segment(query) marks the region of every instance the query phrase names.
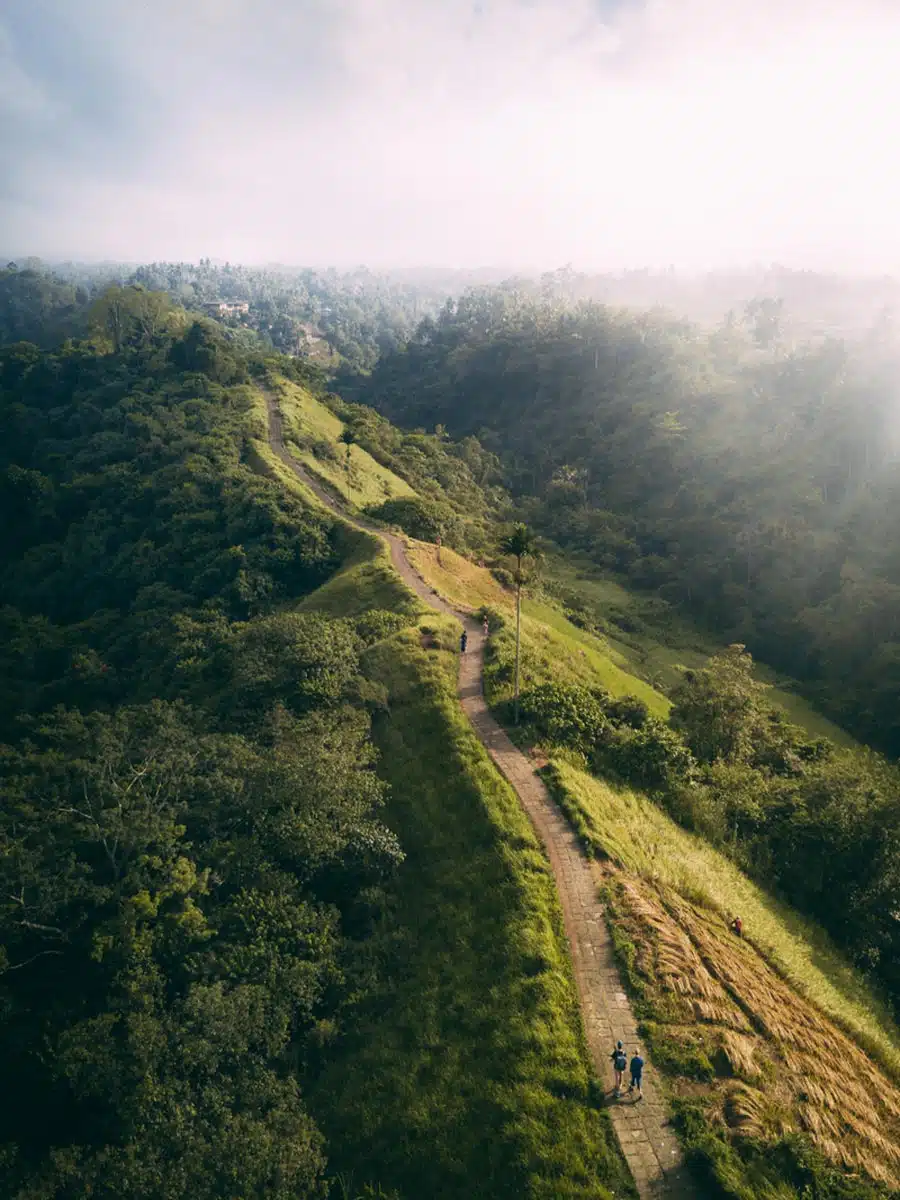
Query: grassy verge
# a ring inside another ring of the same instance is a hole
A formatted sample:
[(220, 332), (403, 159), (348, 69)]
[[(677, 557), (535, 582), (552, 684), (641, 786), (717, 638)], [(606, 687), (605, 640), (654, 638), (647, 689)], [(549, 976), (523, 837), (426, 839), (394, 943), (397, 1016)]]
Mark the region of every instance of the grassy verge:
[(455, 696), (456, 655), (440, 647), (456, 642), (453, 623), (430, 615), (425, 623), (440, 635), (424, 650), (419, 629), (405, 631), (368, 652), (367, 674), (387, 690), (390, 711), (375, 723), (382, 773), (392, 787), (389, 817), (408, 856), (400, 875), (389, 933), (394, 951), (374, 1000), (317, 1084), (313, 1103), (332, 1149), (333, 1166), (360, 1183), (373, 1178), (411, 1200), (422, 1197), (599, 1198), (634, 1195), (605, 1114), (592, 1103), (594, 1095), (559, 908), (550, 872), (514, 794), (495, 771), (462, 714)]
[(848, 1030), (900, 1079), (900, 1034), (886, 1010), (843, 959), (820, 928), (776, 900), (747, 878), (734, 864), (700, 838), (682, 829), (654, 804), (636, 791), (615, 787), (561, 761), (553, 761), (554, 786), (565, 795), (566, 804), (577, 812), (581, 831), (599, 853), (637, 875), (671, 888), (683, 897), (727, 916), (740, 912), (747, 937), (790, 983)]
[[(619, 963), (655, 1065), (666, 1075), (678, 1128), (688, 1154), (724, 1195), (742, 1200), (816, 1196), (859, 1200), (888, 1194), (900, 1184), (900, 1037), (889, 1016), (815, 925), (765, 894), (718, 852), (680, 828), (641, 794), (607, 785), (564, 762), (553, 762), (544, 774), (580, 835), (604, 861), (606, 910)], [(745, 938), (734, 938), (727, 922), (736, 910), (743, 917)]]

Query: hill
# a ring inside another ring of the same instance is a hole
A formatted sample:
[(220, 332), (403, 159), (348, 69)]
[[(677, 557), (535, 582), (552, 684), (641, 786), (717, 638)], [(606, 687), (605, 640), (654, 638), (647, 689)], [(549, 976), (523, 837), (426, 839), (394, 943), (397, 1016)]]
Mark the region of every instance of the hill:
[[(17, 1102), (0, 1119), (2, 1194), (19, 1199), (92, 1193), (131, 1197), (478, 1195), (604, 1197), (631, 1194), (626, 1172), (592, 1085), (553, 887), (525, 818), (461, 719), (451, 691), (456, 633), (425, 621), (377, 542), (337, 521), (266, 449), (263, 396), (276, 377), (298, 420), (340, 436), (301, 365), (249, 356), (208, 322), (191, 323), (163, 306), (152, 330), (141, 323), (151, 310), (128, 313), (117, 349), (101, 323), (91, 340), (46, 351), (21, 343), (0, 351), (0, 475), (10, 520), (0, 546), (0, 614), (3, 624), (0, 771), (5, 800), (0, 819), (2, 1052), (17, 1081)], [(462, 492), (478, 487), (463, 459), (427, 440), (416, 461), (439, 464)], [(361, 496), (388, 482), (415, 491), (355, 444)]]
[[(900, 1037), (890, 1018), (813, 926), (767, 896), (722, 856), (682, 830), (641, 795), (609, 786), (560, 761), (551, 768), (553, 784), (602, 861), (597, 873), (607, 896), (607, 908), (624, 974), (637, 1001), (645, 1040), (670, 1080), (682, 1137), (730, 1196), (780, 1197), (785, 1179), (799, 1187), (816, 1175), (815, 1161), (791, 1140), (804, 1132), (826, 1163), (897, 1189), (900, 1182)], [(728, 925), (734, 912), (742, 915), (746, 937), (736, 940)]]
[[(2, 810), (0, 817), (2, 1050), (19, 1078), (18, 1105), (0, 1120), (0, 1179), (15, 1200), (47, 1195), (276, 1196), (617, 1196), (635, 1194), (612, 1129), (626, 1136), (623, 1112), (606, 1113), (594, 1037), (597, 996), (577, 1011), (585, 972), (572, 970), (555, 876), (513, 791), (495, 770), (457, 705), (458, 625), (421, 607), (432, 595), (380, 542), (319, 503), (323, 486), (349, 513), (404, 533), (410, 559), (432, 588), (491, 621), (483, 687), (496, 715), (511, 723), (513, 579), (497, 543), (511, 508), (499, 459), (474, 439), (407, 431), (331, 392), (315, 366), (281, 358), (142, 289), (110, 289), (74, 315), (91, 337), (47, 350), (21, 343), (0, 350), (0, 486), (12, 517), (0, 539)], [(768, 689), (743, 646), (722, 644), (576, 546), (601, 528), (612, 556), (616, 529), (579, 501), (568, 532), (547, 509), (545, 528), (563, 535), (524, 598), (522, 723), (510, 732), (546, 775), (583, 848), (599, 859), (597, 881), (651, 1062), (667, 1079), (652, 1112), (667, 1102), (710, 1195), (872, 1199), (896, 1182), (898, 1038), (885, 1001), (897, 997), (898, 778), (894, 767), (833, 729), (788, 689)], [(277, 403), (292, 459), (319, 481), (311, 487), (269, 443), (268, 413)], [(736, 944), (726, 922), (739, 902), (748, 938)]]
[[(648, 713), (676, 718), (685, 705), (683, 675), (677, 675), (671, 699), (626, 673), (603, 637), (573, 624), (549, 598), (523, 605), (522, 727), (512, 735), (546, 762), (556, 796), (588, 850), (605, 861), (597, 877), (653, 1059), (672, 1077), (674, 1104), (686, 1146), (711, 1171), (729, 1196), (794, 1195), (779, 1188), (830, 1179), (834, 1195), (856, 1194), (840, 1171), (866, 1172), (874, 1181), (896, 1186), (896, 1085), (900, 1072), (900, 1037), (887, 1005), (846, 960), (821, 928), (759, 885), (773, 878), (773, 861), (755, 865), (756, 883), (733, 862), (751, 862), (732, 833), (721, 842), (732, 861), (695, 833), (684, 831), (665, 812), (666, 806), (715, 841), (715, 829), (690, 813), (705, 785), (694, 776), (690, 802), (669, 778), (674, 748), (638, 711), (616, 710), (626, 698), (640, 695)], [(495, 632), (485, 677), (486, 692), (499, 713), (510, 719), (513, 597), (492, 574), (444, 550), (438, 565), (434, 548), (414, 544), (410, 553), (425, 577), (443, 594), (490, 615)], [(728, 922), (739, 911), (750, 934), (736, 966)], [(823, 722), (801, 702), (794, 714), (807, 720), (807, 736), (822, 737)], [(840, 1091), (843, 1068), (860, 1082), (841, 1116)], [(557, 589), (559, 562), (550, 561), (541, 580), (546, 595)], [(654, 788), (655, 804), (620, 781), (630, 776)], [(604, 724), (597, 697), (609, 720), (635, 719), (633, 731)], [(645, 630), (640, 643), (644, 661), (658, 649)], [(753, 684), (776, 707), (787, 694)], [(816, 869), (788, 850), (793, 873)], [(724, 788), (746, 786), (752, 769), (726, 780)], [(629, 598), (613, 586), (605, 594), (621, 607)], [(866, 762), (865, 754), (849, 742), (851, 761)], [(698, 977), (713, 981), (692, 1000)], [(572, 765), (588, 761), (594, 776)], [(759, 792), (767, 787), (765, 775), (757, 774)], [(651, 764), (669, 761), (657, 776)]]
[(749, 331), (733, 321), (710, 331), (663, 313), (634, 313), (590, 303), (540, 301), (512, 288), (468, 294), (422, 325), (408, 344), (385, 356), (370, 374), (347, 383), (356, 396), (403, 426), (444, 427), (456, 438), (475, 435), (501, 458), (521, 517), (570, 552), (582, 553), (628, 582), (676, 605), (725, 641), (747, 644), (756, 657), (799, 681), (817, 708), (868, 743), (897, 754), (896, 616), (900, 576), (892, 519), (899, 478), (892, 383), (898, 366), (897, 342), (887, 327), (852, 344), (834, 341), (791, 347), (781, 338), (777, 322)]

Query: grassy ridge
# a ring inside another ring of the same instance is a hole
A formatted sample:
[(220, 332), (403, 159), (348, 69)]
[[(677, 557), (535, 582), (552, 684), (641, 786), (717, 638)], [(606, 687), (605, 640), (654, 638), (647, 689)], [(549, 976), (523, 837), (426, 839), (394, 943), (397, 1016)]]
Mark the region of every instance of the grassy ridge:
[[(699, 668), (722, 647), (676, 616), (667, 614), (665, 632), (641, 617), (649, 602), (612, 580), (584, 575), (563, 559), (551, 555), (542, 566), (541, 581), (551, 593), (561, 588), (578, 597), (602, 619), (610, 608), (635, 615), (635, 631), (627, 634), (610, 625), (602, 635), (580, 628), (564, 615), (557, 603), (525, 595), (523, 602), (523, 687), (550, 679), (602, 686), (614, 697), (633, 695), (643, 700), (654, 715), (666, 720), (671, 707), (666, 692), (680, 681), (682, 667)], [(486, 606), (504, 614), (514, 613), (514, 597), (489, 572), (444, 547), (440, 566), (433, 545), (412, 541), (408, 555), (424, 578), (453, 604), (474, 610)], [(755, 664), (755, 675), (768, 686), (767, 703), (786, 712), (790, 720), (817, 736), (828, 737), (839, 746), (852, 748), (858, 745), (852, 737), (822, 715), (762, 664)], [(496, 670), (486, 678), (491, 704), (500, 704), (511, 695), (510, 679), (499, 678)]]
[[(328, 1140), (331, 1175), (342, 1180), (347, 1195), (355, 1196), (368, 1184), (413, 1200), (423, 1197), (604, 1200), (636, 1195), (607, 1118), (596, 1102), (563, 925), (551, 872), (514, 793), (498, 774), (465, 719), (456, 697), (457, 625), (423, 609), (395, 574), (381, 539), (346, 528), (346, 566), (301, 605), (337, 616), (352, 616), (377, 607), (403, 612), (419, 623), (369, 649), (364, 670), (389, 707), (375, 720), (374, 735), (381, 754), (379, 772), (392, 788), (388, 819), (407, 855), (382, 935), (390, 960), (359, 1022), (331, 1050), (311, 1098), (316, 1117)], [(256, 451), (284, 485), (310, 494), (262, 443)]]
[[(555, 606), (526, 596), (523, 601), (521, 685), (524, 689), (551, 676), (556, 679), (605, 687), (612, 696), (635, 695), (644, 700), (655, 715), (667, 716), (670, 706), (667, 699), (643, 680), (624, 670), (614, 661), (602, 639), (576, 627)], [(514, 611), (514, 596), (500, 585), (487, 569), (480, 568), (446, 548), (442, 549), (440, 566), (436, 560), (436, 547), (420, 542), (412, 542), (409, 557), (422, 576), (443, 596), (460, 607), (475, 609), (485, 605), (511, 618)], [(511, 635), (505, 631), (492, 645), (494, 653), (485, 680), (490, 703), (498, 704), (512, 696)]]
[[(633, 1195), (606, 1116), (592, 1105), (593, 1090), (559, 907), (549, 868), (513, 792), (497, 774), (465, 720), (455, 696), (456, 655), (448, 649), (423, 649), (418, 629), (405, 631), (371, 649), (366, 673), (388, 691), (390, 712), (375, 722), (381, 773), (393, 789), (388, 815), (407, 853), (397, 896), (393, 959), (377, 1000), (316, 1087), (316, 1107), (337, 1166), (360, 1183), (373, 1176), (405, 1197), (491, 1197), (600, 1198)], [(455, 625), (436, 617), (426, 622), (441, 645), (455, 645)]]
[(348, 447), (339, 441), (345, 424), (306, 389), (275, 375), (271, 384), (278, 397), (283, 419), (284, 437), (300, 462), (328, 484), (345, 502), (361, 508), (380, 504), (389, 499), (416, 495), (409, 484), (388, 468), (379, 463), (362, 447), (355, 445), (349, 447), (349, 474), (346, 466)]

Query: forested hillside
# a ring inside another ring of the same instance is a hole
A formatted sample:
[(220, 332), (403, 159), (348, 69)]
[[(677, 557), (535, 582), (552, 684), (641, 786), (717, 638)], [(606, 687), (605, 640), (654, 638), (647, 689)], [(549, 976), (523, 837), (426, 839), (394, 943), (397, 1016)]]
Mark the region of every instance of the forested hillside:
[(888, 326), (877, 326), (858, 344), (827, 341), (790, 351), (781, 341), (777, 310), (757, 309), (748, 323), (730, 319), (709, 333), (665, 313), (634, 314), (593, 305), (533, 301), (511, 289), (471, 293), (421, 323), (410, 344), (383, 359), (369, 378), (343, 381), (346, 390), (406, 426), (443, 426), (455, 437), (475, 435), (501, 458), (523, 516), (565, 547), (589, 553), (597, 562), (691, 613), (728, 640), (744, 642), (763, 660), (802, 680), (810, 696), (840, 722), (892, 753), (900, 753), (900, 629), (900, 547), (892, 531), (900, 489), (896, 391), (900, 353)]
[[(97, 1197), (170, 1200), (304, 1196), (359, 1200), (427, 1194), (556, 1197), (602, 1200), (631, 1193), (626, 1170), (594, 1097), (552, 881), (514, 796), (493, 773), (454, 701), (456, 631), (418, 630), (419, 608), (369, 537), (353, 532), (276, 469), (266, 443), (265, 394), (281, 388), (294, 450), (330, 457), (353, 449), (350, 494), (366, 444), (374, 479), (400, 468), (410, 501), (403, 521), (446, 520), (462, 540), (481, 537), (495, 461), (473, 441), (461, 446), (398, 432), (374, 415), (333, 402), (357, 433), (343, 444), (319, 374), (300, 363), (243, 348), (212, 321), (195, 320), (163, 293), (113, 285), (64, 309), (71, 326), (41, 333), (40, 304), (27, 310), (27, 329), (49, 348), (19, 340), (0, 348), (0, 485), (5, 521), (0, 539), (0, 998), (0, 1049), (15, 1096), (0, 1117), (0, 1193), (16, 1200)], [(16, 295), (66, 297), (64, 283), (17, 271)], [(327, 417), (334, 445), (314, 430)], [(485, 880), (493, 903), (482, 912)]]
[(375, 625), (285, 611), (283, 601), (309, 592), (335, 571), (347, 550), (335, 525), (247, 467), (243, 453), (254, 426), (246, 360), (236, 358), (213, 329), (195, 325), (183, 333), (163, 322), (153, 335), (129, 324), (119, 355), (101, 343), (67, 345), (53, 354), (22, 343), (2, 350), (2, 591), (2, 793), (2, 1054), (17, 1102), (2, 1109), (2, 1192), (7, 1196), (315, 1195), (324, 1163), (322, 1138), (306, 1109), (296, 1068), (316, 1053), (316, 1030), (355, 1001), (369, 968), (354, 947), (372, 937), (383, 883), (403, 857), (396, 839), (378, 818), (385, 789), (373, 773), (368, 704), (358, 658)]

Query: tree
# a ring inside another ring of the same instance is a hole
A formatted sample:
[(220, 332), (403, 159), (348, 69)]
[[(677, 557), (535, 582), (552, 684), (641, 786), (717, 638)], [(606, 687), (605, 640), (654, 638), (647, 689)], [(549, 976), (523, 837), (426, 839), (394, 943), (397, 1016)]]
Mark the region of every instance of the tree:
[(119, 354), (128, 343), (149, 344), (166, 328), (172, 313), (172, 303), (165, 293), (148, 290), (141, 285), (122, 286), (114, 284), (106, 288), (91, 306), (89, 317), (92, 328), (108, 335), (113, 344), (114, 351)]
[(353, 430), (345, 425), (339, 437), (339, 441), (346, 446), (345, 468), (347, 476), (348, 493), (351, 488), (351, 478), (350, 474), (351, 458), (351, 451), (352, 445), (356, 443), (356, 436)]
[(522, 588), (525, 581), (524, 566), (527, 559), (535, 560), (539, 553), (534, 533), (524, 523), (519, 523), (514, 526), (512, 532), (501, 542), (501, 549), (503, 553), (515, 558), (516, 564), (514, 575), (516, 586), (516, 637), (515, 660), (514, 705), (514, 723), (518, 725), (519, 717), (520, 687), (520, 643), (521, 621), (521, 598)]
[(705, 668), (685, 672), (683, 681), (672, 694), (674, 704), (670, 723), (684, 738), (694, 755), (703, 763), (746, 761), (765, 738), (766, 708), (764, 701), (765, 687), (753, 678), (753, 660), (742, 644), (733, 644), (721, 653), (711, 658)]

